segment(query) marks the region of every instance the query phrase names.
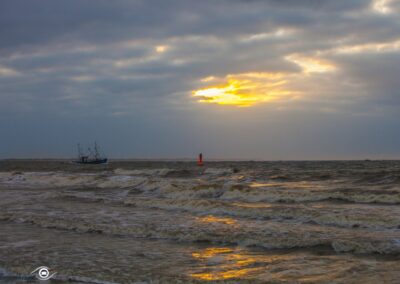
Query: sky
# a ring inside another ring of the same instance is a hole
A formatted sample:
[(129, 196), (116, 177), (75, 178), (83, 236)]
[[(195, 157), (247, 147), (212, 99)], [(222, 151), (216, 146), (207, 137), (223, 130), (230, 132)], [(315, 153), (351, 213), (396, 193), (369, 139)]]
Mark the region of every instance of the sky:
[(400, 158), (400, 0), (392, 0), (120, 0), (0, 0), (0, 158), (67, 158), (76, 156), (76, 146), (78, 142), (87, 147), (95, 141), (110, 158), (194, 158), (200, 151), (209, 159), (290, 160), (349, 159), (383, 159)]

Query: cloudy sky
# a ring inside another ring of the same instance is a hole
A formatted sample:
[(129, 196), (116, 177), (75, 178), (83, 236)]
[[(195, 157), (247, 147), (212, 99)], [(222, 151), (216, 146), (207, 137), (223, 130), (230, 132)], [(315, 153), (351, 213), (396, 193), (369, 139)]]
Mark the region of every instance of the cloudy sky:
[(87, 145), (96, 140), (111, 158), (187, 158), (203, 152), (206, 158), (279, 160), (284, 159), (337, 159), (400, 158), (400, 0), (114, 0), (0, 0), (0, 158), (45, 157), (71, 157), (75, 155), (77, 142)]

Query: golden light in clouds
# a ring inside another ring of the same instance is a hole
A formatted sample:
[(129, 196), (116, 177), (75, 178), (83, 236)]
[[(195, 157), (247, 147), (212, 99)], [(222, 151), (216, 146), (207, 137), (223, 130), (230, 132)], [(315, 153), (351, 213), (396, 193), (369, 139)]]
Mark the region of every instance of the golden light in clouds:
[(214, 76), (209, 76), (207, 77), (203, 78), (202, 77), (201, 82), (208, 82), (212, 81), (216, 79)]
[(302, 72), (296, 73), (287, 73), (255, 72), (235, 74), (231, 74), (221, 78), (210, 76), (201, 79), (201, 82), (205, 83), (218, 82), (205, 88), (201, 88), (192, 92), (193, 96), (198, 99), (199, 102), (204, 103), (223, 105), (229, 105), (241, 107), (249, 107), (260, 103), (271, 102), (284, 101), (295, 97), (299, 97), (300, 91), (297, 91), (289, 86), (299, 82), (305, 79), (310, 80), (312, 73), (323, 73), (334, 72), (337, 68), (332, 62), (318, 57), (314, 57), (297, 54), (292, 54), (285, 57), (286, 60), (296, 64), (302, 68)]
[[(227, 76), (222, 80), (225, 82), (218, 85), (211, 86), (193, 91), (193, 96), (199, 99), (199, 102), (223, 105), (229, 105), (241, 107), (248, 107), (259, 103), (273, 101), (286, 96), (293, 93), (282, 87), (285, 85), (284, 74), (276, 73), (244, 73), (240, 74), (232, 74)], [(212, 81), (213, 80), (201, 80), (204, 82)], [(210, 78), (215, 78), (211, 76), (204, 79)]]
[(287, 37), (293, 35), (296, 31), (295, 29), (281, 28), (269, 33), (262, 33), (252, 34), (248, 36), (243, 37), (241, 40), (241, 41), (246, 42), (251, 42), (264, 40), (274, 38), (280, 38)]
[(374, 10), (379, 13), (386, 14), (390, 13), (391, 11), (390, 7), (387, 5), (392, 1), (390, 0), (376, 0), (372, 2), (372, 6), (373, 10)]
[(309, 57), (297, 54), (291, 54), (293, 55), (286, 56), (285, 59), (294, 63), (300, 66), (303, 70), (303, 72), (308, 73), (322, 73), (335, 71), (336, 68), (334, 64), (322, 59), (315, 57)]
[(206, 88), (207, 89), (201, 89), (194, 92), (194, 96), (202, 99), (198, 101), (208, 103), (214, 103), (222, 105), (250, 106), (256, 102), (258, 97), (250, 94), (239, 94), (240, 86), (240, 82), (232, 80), (229, 80), (227, 84), (223, 86)]
[(397, 41), (378, 43), (369, 43), (357, 45), (341, 47), (333, 51), (337, 52), (335, 53), (349, 54), (366, 53), (393, 52), (397, 52), (400, 48), (400, 40), (395, 40)]
[(20, 73), (13, 69), (5, 67), (2, 67), (0, 64), (0, 77), (3, 76), (16, 76), (20, 74)]

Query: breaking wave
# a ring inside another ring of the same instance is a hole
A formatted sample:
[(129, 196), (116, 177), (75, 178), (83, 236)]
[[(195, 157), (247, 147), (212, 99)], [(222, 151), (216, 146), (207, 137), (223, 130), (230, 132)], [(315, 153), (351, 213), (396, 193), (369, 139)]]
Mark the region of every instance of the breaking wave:
[(148, 222), (126, 222), (102, 223), (97, 220), (91, 220), (91, 222), (77, 218), (71, 219), (40, 216), (1, 214), (0, 220), (31, 224), (45, 228), (68, 230), (85, 233), (107, 234), (152, 239), (168, 239), (183, 242), (207, 242), (215, 244), (232, 244), (246, 246), (254, 246), (272, 249), (308, 248), (320, 246), (329, 246), (337, 252), (351, 252), (361, 254), (377, 253), (382, 254), (400, 254), (400, 239), (398, 233), (389, 231), (382, 235), (373, 231), (335, 228), (326, 228), (314, 225), (288, 223), (254, 220), (254, 221), (217, 217), (212, 215), (180, 220), (179, 224), (169, 220), (162, 225)]
[(0, 172), (0, 183), (1, 193), (4, 201), (0, 200), (0, 221), (32, 224), (41, 227), (89, 233), (172, 240), (179, 242), (207, 242), (218, 244), (231, 244), (276, 249), (309, 248), (319, 246), (329, 247), (337, 252), (350, 252), (360, 254), (378, 253), (400, 255), (400, 210), (396, 204), (400, 204), (400, 187), (397, 171), (378, 172), (372, 177), (357, 169), (351, 169), (351, 175), (338, 168), (331, 171), (326, 170), (302, 171), (296, 168), (285, 171), (243, 166), (239, 168), (231, 167), (189, 168), (151, 168), (129, 169), (119, 168), (86, 173), (57, 171), (49, 172)]

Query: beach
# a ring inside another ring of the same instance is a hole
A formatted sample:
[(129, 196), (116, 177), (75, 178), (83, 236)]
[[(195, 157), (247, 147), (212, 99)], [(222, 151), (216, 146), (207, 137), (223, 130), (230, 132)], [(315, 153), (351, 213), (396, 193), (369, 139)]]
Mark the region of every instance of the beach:
[(56, 273), (49, 283), (354, 283), (398, 283), (400, 275), (400, 161), (285, 161), (267, 162), (245, 161), (232, 162), (224, 161), (206, 162), (202, 168), (190, 161), (112, 161), (106, 165), (77, 165), (65, 160), (2, 160), (0, 166), (0, 283), (26, 283), (37, 279), (30, 273), (37, 267), (46, 266)]

